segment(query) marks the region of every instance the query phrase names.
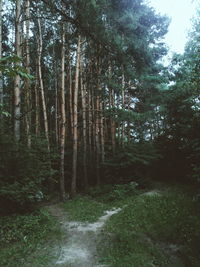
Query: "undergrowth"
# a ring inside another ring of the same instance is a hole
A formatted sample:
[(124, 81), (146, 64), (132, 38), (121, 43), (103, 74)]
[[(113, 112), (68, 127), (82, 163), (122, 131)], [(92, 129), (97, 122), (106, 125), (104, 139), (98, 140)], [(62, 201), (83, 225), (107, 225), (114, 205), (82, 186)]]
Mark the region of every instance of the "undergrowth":
[(52, 266), (50, 263), (54, 256), (52, 253), (53, 247), (58, 239), (60, 239), (61, 232), (57, 223), (47, 210), (43, 208), (31, 214), (21, 215), (5, 216), (0, 219), (0, 223), (1, 227), (0, 232), (0, 257), (1, 261), (0, 266), (18, 267), (27, 266)]
[(83, 222), (95, 222), (99, 217), (103, 215), (105, 210), (108, 209), (109, 205), (99, 202), (96, 201), (89, 196), (78, 196), (72, 200), (68, 201), (65, 203), (61, 204), (61, 207), (65, 209), (68, 213), (69, 215), (69, 219), (71, 220)]
[[(197, 198), (193, 198), (191, 192), (179, 187), (173, 187), (163, 190), (161, 189), (159, 194), (145, 194), (135, 182), (124, 185), (110, 185), (93, 188), (89, 190), (87, 195), (83, 196), (78, 196), (74, 199), (61, 204), (61, 207), (67, 211), (69, 215), (69, 220), (88, 222), (95, 222), (103, 215), (105, 211), (117, 207), (122, 207), (122, 211), (112, 216), (106, 224), (104, 229), (101, 233), (101, 238), (98, 250), (100, 257), (100, 262), (109, 266), (118, 267), (176, 267), (181, 266), (196, 267), (200, 267), (200, 206)], [(56, 240), (60, 239), (61, 231), (57, 223), (49, 214), (45, 208), (31, 214), (6, 217), (0, 218), (1, 228), (1, 244), (0, 249), (1, 266), (52, 266), (54, 256), (53, 251), (55, 247)], [(177, 251), (172, 250), (173, 245)]]
[[(117, 267), (139, 267), (166, 267), (179, 266), (176, 260), (180, 260), (185, 266), (196, 267), (200, 266), (200, 251), (199, 247), (200, 241), (200, 210), (199, 203), (194, 202), (192, 198), (180, 190), (169, 190), (160, 195), (156, 195), (148, 196), (144, 194), (136, 194), (128, 197), (123, 187), (122, 193), (126, 201), (126, 205), (121, 212), (111, 217), (106, 226), (105, 231), (104, 247), (100, 249), (102, 256), (102, 262)], [(168, 255), (166, 251), (170, 244), (175, 244), (178, 249), (178, 255)], [(170, 260), (170, 256), (174, 256), (174, 262)]]
[(91, 188), (85, 196), (78, 196), (72, 200), (60, 205), (69, 213), (69, 219), (72, 220), (84, 222), (94, 222), (98, 220), (100, 216), (102, 216), (106, 210), (111, 209), (116, 207), (117, 208), (124, 205), (126, 202), (126, 198), (137, 194), (136, 188), (139, 184), (132, 182), (124, 185), (113, 185), (115, 186), (109, 185), (100, 186), (93, 188)]

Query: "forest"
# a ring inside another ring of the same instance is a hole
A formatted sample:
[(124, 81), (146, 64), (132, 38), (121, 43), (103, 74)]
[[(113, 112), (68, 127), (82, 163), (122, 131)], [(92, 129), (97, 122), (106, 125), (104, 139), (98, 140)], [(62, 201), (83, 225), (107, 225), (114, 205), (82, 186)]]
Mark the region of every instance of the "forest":
[[(200, 160), (200, 8), (196, 13), (183, 55), (174, 53), (171, 59), (165, 64), (168, 48), (164, 39), (171, 21), (168, 17), (159, 14), (144, 0), (0, 0), (0, 214), (1, 266), (54, 266), (93, 267), (97, 266), (132, 267), (199, 267), (200, 261)], [(79, 221), (79, 244), (88, 239), (88, 257), (80, 258), (66, 246), (73, 247), (68, 243), (78, 234), (65, 229), (70, 226), (70, 222)], [(96, 231), (93, 239), (81, 229), (98, 221), (102, 223)], [(67, 217), (66, 227), (60, 227), (59, 221), (65, 221)], [(89, 247), (95, 247), (95, 251), (89, 251)], [(59, 253), (55, 246), (62, 248)]]

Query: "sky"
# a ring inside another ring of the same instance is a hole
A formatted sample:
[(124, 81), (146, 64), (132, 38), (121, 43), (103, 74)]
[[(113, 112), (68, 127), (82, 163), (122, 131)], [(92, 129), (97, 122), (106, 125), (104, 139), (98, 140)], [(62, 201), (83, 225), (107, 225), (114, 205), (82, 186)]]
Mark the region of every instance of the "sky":
[(149, 5), (153, 7), (156, 11), (162, 15), (166, 15), (171, 18), (171, 22), (169, 27), (169, 31), (167, 35), (166, 36), (165, 41), (169, 47), (171, 51), (171, 52), (182, 53), (184, 52), (184, 47), (186, 43), (187, 39), (187, 33), (190, 28), (191, 30), (192, 22), (192, 18), (195, 14), (197, 9), (197, 4), (198, 0), (149, 0)]

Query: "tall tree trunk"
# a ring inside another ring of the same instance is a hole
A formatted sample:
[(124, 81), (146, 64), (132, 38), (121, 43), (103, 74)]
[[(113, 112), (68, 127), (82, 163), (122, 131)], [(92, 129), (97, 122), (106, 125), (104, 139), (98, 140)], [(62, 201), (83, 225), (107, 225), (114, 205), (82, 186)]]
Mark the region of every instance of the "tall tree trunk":
[[(25, 99), (27, 112), (25, 117), (26, 125), (27, 144), (30, 149), (31, 145), (31, 90), (30, 83), (29, 79), (26, 79), (25, 82)], [(30, 1), (28, 0), (26, 0), (26, 18), (25, 25), (26, 31), (25, 42), (26, 60), (26, 70), (29, 75), (30, 73), (30, 56), (29, 39), (30, 21), (29, 22), (30, 16)]]
[[(16, 74), (14, 81), (14, 136), (16, 141), (18, 142), (20, 139), (20, 125), (21, 107), (21, 96), (20, 87), (21, 79), (19, 74)], [(16, 0), (16, 10), (15, 29), (15, 52), (18, 57), (22, 56), (21, 55), (21, 37), (20, 26), (21, 6), (21, 0)], [(20, 65), (19, 61), (17, 64), (18, 65)]]
[(38, 73), (39, 83), (41, 95), (42, 105), (43, 113), (44, 125), (45, 135), (47, 143), (47, 148), (49, 152), (50, 150), (49, 136), (48, 123), (48, 119), (47, 114), (46, 103), (44, 91), (44, 88), (42, 75), (41, 60), (43, 45), (42, 34), (41, 29), (41, 25), (40, 18), (38, 18), (38, 29), (39, 33), (38, 44)]
[(116, 146), (116, 127), (114, 117), (114, 112), (113, 110), (115, 106), (115, 96), (114, 91), (112, 88), (110, 91), (110, 105), (112, 110), (111, 121), (110, 119), (111, 129), (111, 136), (112, 150), (113, 154), (115, 154)]
[(64, 200), (65, 200), (66, 193), (65, 192), (65, 172), (64, 168), (65, 156), (65, 145), (66, 125), (66, 121), (65, 102), (65, 28), (64, 23), (63, 21), (62, 30), (62, 42), (61, 61), (61, 94), (60, 101), (61, 109), (60, 107), (61, 113), (61, 120), (60, 139), (60, 189), (61, 199)]
[(91, 96), (91, 92), (92, 91), (88, 90), (88, 128), (89, 126), (88, 133), (89, 149), (90, 154), (90, 158), (92, 158), (92, 109)]
[[(59, 137), (58, 122), (58, 79), (56, 74), (55, 81), (55, 138), (56, 144), (58, 147), (59, 143)], [(57, 66), (56, 67), (57, 69)]]
[[(127, 126), (127, 135), (128, 145), (130, 143), (131, 137), (130, 122), (131, 121), (128, 121)], [(129, 92), (127, 98), (128, 96), (128, 110), (130, 113), (131, 100), (131, 96)], [(130, 82), (129, 83), (130, 85)]]
[[(2, 0), (0, 0), (0, 60), (2, 57)], [(0, 106), (3, 107), (3, 78), (1, 70), (0, 73)], [(3, 122), (1, 113), (0, 115), (0, 119), (1, 123), (0, 128), (3, 127), (2, 122)], [(0, 130), (2, 130), (1, 128)]]
[(73, 106), (73, 101), (74, 103), (73, 99), (72, 86), (72, 76), (70, 62), (69, 65), (69, 102), (70, 118), (71, 134), (73, 138), (74, 130), (74, 121)]
[[(124, 72), (122, 75), (122, 107), (124, 113), (125, 111), (125, 81)], [(121, 143), (122, 147), (124, 147), (125, 135), (125, 123), (123, 119), (122, 124), (122, 128)]]
[(34, 88), (35, 102), (35, 132), (36, 138), (39, 134), (40, 130), (40, 110), (39, 101), (38, 82), (38, 68), (36, 71), (36, 80)]
[(78, 98), (79, 78), (79, 72), (80, 64), (81, 44), (81, 37), (79, 34), (78, 39), (77, 47), (76, 66), (75, 78), (74, 95), (74, 103), (73, 107), (74, 107), (73, 113), (74, 117), (73, 124), (74, 127), (73, 132), (73, 159), (72, 174), (71, 193), (72, 197), (76, 194), (77, 188), (77, 168), (78, 142), (77, 137), (78, 139)]
[(95, 91), (92, 87), (91, 90), (91, 103), (92, 119), (92, 159), (91, 159), (93, 162), (94, 163), (92, 167), (94, 172), (95, 162), (95, 160), (98, 160), (95, 158), (97, 154), (96, 137), (96, 125), (95, 121), (96, 117), (95, 116), (96, 114), (95, 109), (96, 111), (95, 103), (96, 97), (95, 93), (96, 89)]
[[(112, 151), (113, 155), (115, 154), (116, 140), (115, 141), (116, 137), (116, 128), (114, 118), (114, 110), (113, 110), (115, 106), (115, 96), (114, 91), (113, 89), (109, 89), (109, 107), (111, 111), (110, 120), (110, 131), (111, 139)], [(108, 71), (109, 77), (110, 80), (112, 77), (112, 73), (111, 64), (109, 63)]]
[(97, 185), (101, 184), (100, 183), (100, 165), (101, 151), (101, 147), (100, 143), (101, 139), (100, 140), (101, 134), (101, 127), (100, 129), (101, 120), (100, 115), (101, 117), (100, 106), (100, 95), (101, 91), (100, 84), (100, 73), (99, 58), (97, 58), (96, 66), (97, 70), (97, 77), (96, 94), (96, 104), (95, 121), (95, 135), (96, 153), (96, 171)]
[[(55, 128), (55, 138), (54, 138), (57, 149), (59, 146), (59, 142), (58, 119), (59, 114), (58, 111), (58, 70), (57, 72), (58, 66), (58, 61), (55, 49), (55, 45), (53, 45), (53, 56), (52, 54), (53, 62), (52, 66), (53, 68), (53, 83), (55, 90), (55, 95), (54, 104), (55, 108), (54, 113), (54, 118), (52, 118), (56, 121), (53, 124)], [(54, 39), (54, 44), (56, 43), (56, 39)]]
[(104, 132), (104, 123), (103, 108), (103, 103), (101, 99), (100, 106), (100, 131), (101, 147), (101, 160), (103, 164), (105, 160), (105, 147)]
[(87, 128), (86, 111), (86, 90), (85, 83), (83, 83), (83, 65), (82, 58), (81, 56), (80, 63), (80, 83), (81, 91), (82, 109), (82, 113), (83, 127), (82, 131), (83, 135), (83, 161), (84, 179), (84, 188), (87, 189), (88, 185), (87, 168)]

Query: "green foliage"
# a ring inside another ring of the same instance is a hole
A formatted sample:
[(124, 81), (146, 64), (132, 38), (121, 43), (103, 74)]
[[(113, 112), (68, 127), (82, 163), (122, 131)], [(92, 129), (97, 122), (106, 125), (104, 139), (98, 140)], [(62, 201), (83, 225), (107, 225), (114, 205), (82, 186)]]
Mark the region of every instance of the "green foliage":
[(60, 238), (60, 232), (58, 224), (55, 220), (49, 213), (46, 209), (41, 209), (33, 213), (24, 215), (17, 215), (1, 217), (0, 222), (1, 229), (0, 232), (0, 250), (1, 266), (14, 266), (18, 267), (23, 266), (52, 266), (48, 263), (53, 259), (52, 251), (53, 247), (52, 247)]
[(115, 202), (117, 206), (122, 205), (126, 202), (127, 198), (134, 196), (138, 193), (138, 188), (139, 184), (136, 182), (131, 182), (127, 184), (106, 185), (102, 186), (98, 186), (90, 189), (88, 193), (92, 197), (100, 202), (107, 203), (111, 205), (115, 205)]
[(199, 205), (193, 202), (191, 197), (179, 190), (172, 190), (170, 192), (146, 196), (145, 194), (127, 198), (126, 205), (122, 211), (111, 218), (107, 224), (105, 236), (108, 238), (109, 246), (105, 247), (103, 252), (104, 262), (113, 266), (144, 266), (172, 266), (170, 259), (166, 252), (167, 248), (170, 244), (176, 244), (178, 248), (180, 257), (184, 262), (187, 257), (187, 262), (190, 262), (189, 266), (199, 266), (200, 259), (199, 256), (199, 248), (198, 244), (200, 239), (200, 228)]
[(121, 185), (114, 185), (114, 188), (110, 195), (109, 193), (110, 198), (111, 202), (113, 200), (122, 200), (126, 197), (125, 196), (127, 197), (134, 194), (136, 191), (136, 189), (138, 185), (136, 182), (130, 182), (129, 184)]
[(116, 183), (132, 181), (135, 181), (135, 179), (141, 178), (143, 179), (148, 177), (150, 169), (150, 165), (157, 160), (160, 159), (160, 155), (153, 145), (149, 142), (145, 142), (143, 143), (134, 143), (128, 144), (123, 148), (117, 150), (116, 154), (108, 159), (105, 163), (105, 167), (107, 176), (107, 180), (111, 182), (112, 181)]
[(11, 117), (11, 114), (9, 112), (5, 111), (4, 107), (1, 103), (0, 106), (0, 116), (6, 117), (8, 117), (6, 118)]
[[(26, 69), (20, 65), (18, 64), (22, 62), (22, 59), (20, 58), (16, 55), (12, 55), (10, 56), (2, 57), (0, 60), (0, 71), (5, 75), (10, 77), (14, 77), (18, 74), (23, 78), (28, 79), (32, 79), (35, 77), (27, 73)], [(13, 64), (14, 62), (14, 66)]]
[(55, 171), (50, 167), (50, 157), (46, 145), (46, 141), (42, 139), (37, 141), (33, 139), (32, 148), (28, 149), (26, 145), (20, 144), (15, 144), (9, 136), (5, 137), (0, 140), (0, 159), (1, 163), (0, 170), (0, 186), (1, 212), (5, 213), (14, 212), (25, 209), (29, 207), (35, 202), (43, 200), (48, 191), (47, 186), (49, 182), (49, 177), (53, 176)]
[(96, 201), (91, 199), (90, 197), (84, 196), (78, 196), (74, 199), (66, 202), (67, 203), (62, 204), (62, 206), (68, 213), (69, 211), (69, 219), (72, 220), (88, 222), (95, 222), (99, 217), (103, 215), (104, 212), (108, 206), (107, 205)]
[(199, 32), (200, 14), (198, 10), (196, 19), (193, 26), (193, 30), (190, 35), (184, 54), (180, 55), (175, 54), (172, 60), (169, 70), (171, 75), (170, 79), (173, 83), (173, 85), (169, 87), (170, 90), (164, 92), (162, 102), (165, 109), (164, 115), (165, 117), (164, 121), (165, 127), (163, 133), (156, 141), (160, 148), (160, 150), (163, 155), (163, 160), (160, 165), (160, 169), (164, 170), (168, 177), (175, 177), (175, 179), (192, 181), (193, 183), (198, 182), (200, 177), (199, 148), (200, 141), (199, 137), (200, 125), (199, 109), (200, 83), (199, 79), (200, 53)]
[[(44, 209), (42, 209), (34, 213), (25, 215), (19, 215), (5, 216), (1, 217), (0, 221), (1, 227), (1, 239), (0, 241), (4, 243), (23, 242), (30, 242), (31, 237), (32, 238), (36, 238), (41, 239), (46, 233), (46, 231), (49, 231), (49, 225), (45, 223), (49, 221), (50, 221), (50, 216), (48, 212)], [(42, 223), (43, 225), (43, 229), (44, 230), (40, 231), (40, 227)]]
[(155, 141), (156, 145), (163, 157), (163, 159), (160, 163), (160, 167), (159, 176), (165, 170), (165, 175), (171, 177), (175, 177), (180, 180), (198, 181), (199, 173), (199, 161), (196, 159), (199, 158), (199, 137), (198, 133), (200, 129), (199, 111), (198, 107), (199, 101), (197, 95), (197, 91), (196, 84), (192, 83), (193, 75), (191, 71), (193, 63), (188, 62), (187, 52), (184, 56), (174, 57), (174, 84), (169, 90), (164, 92), (162, 101), (164, 108), (165, 123), (166, 127), (163, 132)]

